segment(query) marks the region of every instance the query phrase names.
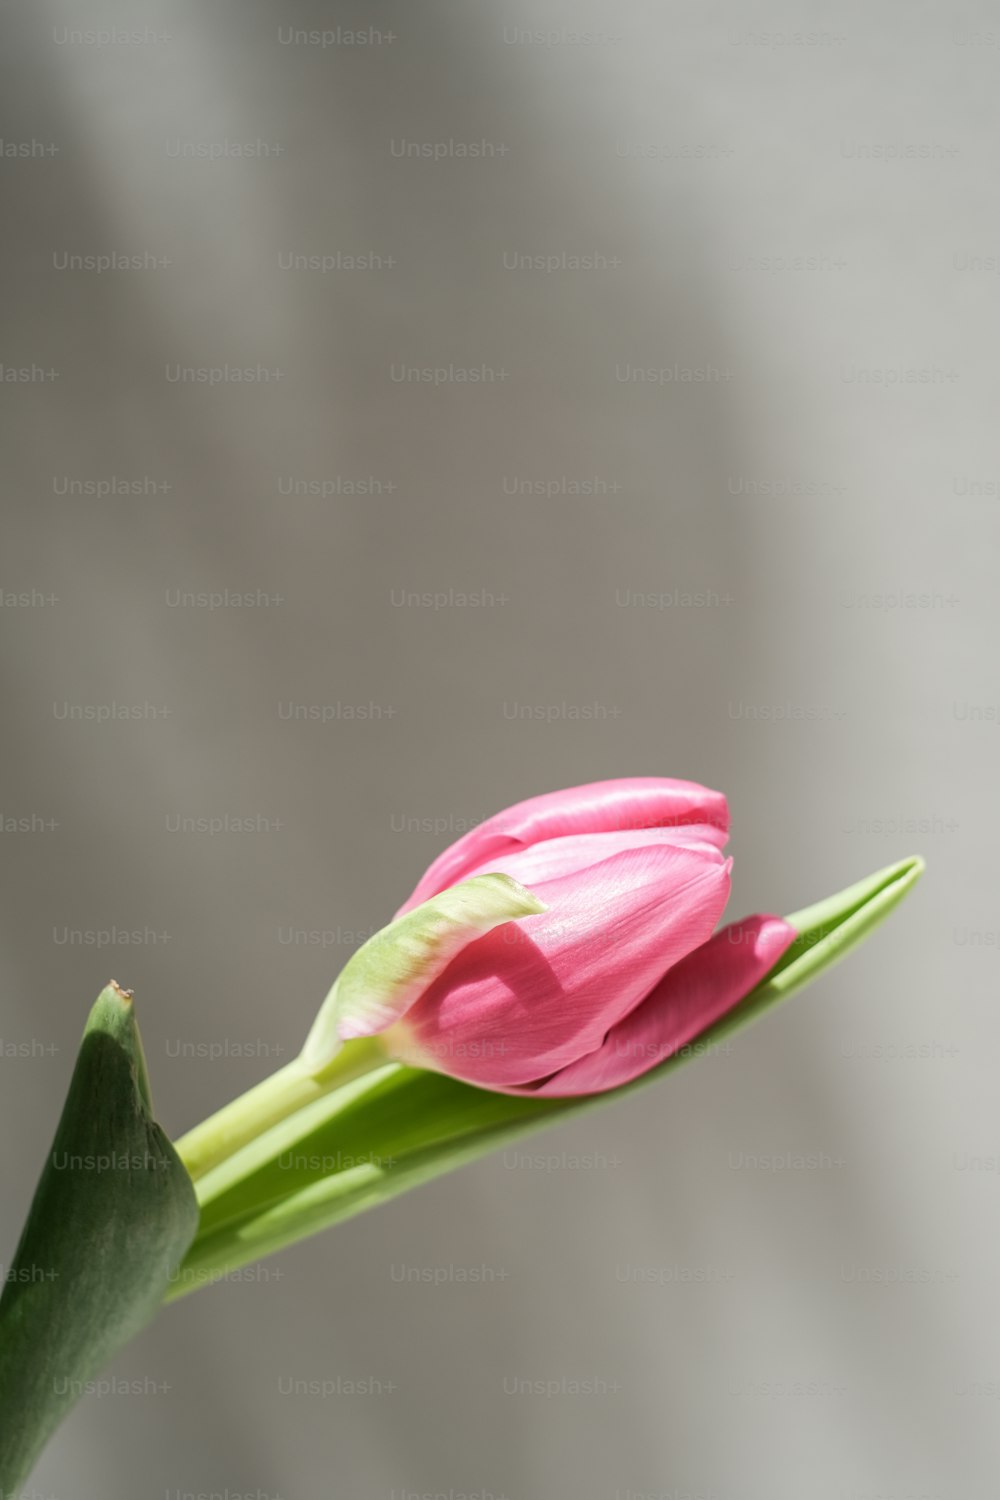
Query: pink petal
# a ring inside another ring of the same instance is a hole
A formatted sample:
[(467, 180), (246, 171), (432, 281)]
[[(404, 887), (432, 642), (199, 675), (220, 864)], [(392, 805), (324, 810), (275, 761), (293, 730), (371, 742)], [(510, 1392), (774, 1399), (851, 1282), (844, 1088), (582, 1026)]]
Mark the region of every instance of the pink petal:
[(720, 847), (725, 843), (730, 821), (725, 796), (694, 783), (670, 778), (640, 777), (596, 782), (530, 798), (500, 812), (454, 842), (429, 867), (400, 913), (423, 901), (476, 870), (491, 868), (490, 860), (519, 848), (567, 835), (684, 827), (694, 824), (704, 825), (705, 835)]
[(504, 926), (468, 945), (394, 1026), (383, 1034), (392, 1056), (490, 1087), (516, 1085), (551, 1073), (599, 1047), (609, 1029), (639, 1003), (666, 970), (708, 939), (728, 898), (730, 864), (713, 847), (709, 853), (665, 843), (652, 843), (615, 854), (584, 872), (534, 884), (533, 890), (549, 910)]
[(670, 846), (692, 850), (714, 864), (724, 864), (724, 858), (717, 842), (718, 831), (709, 825), (699, 824), (681, 828), (655, 828), (617, 832), (576, 834), (553, 838), (528, 846), (517, 846), (505, 852), (489, 856), (482, 865), (470, 871), (471, 876), (490, 872), (506, 874), (530, 887), (573, 874), (582, 879), (588, 870), (617, 854), (654, 847)]
[(559, 1097), (601, 1092), (631, 1081), (686, 1046), (743, 999), (775, 965), (796, 935), (795, 929), (778, 916), (756, 915), (726, 927), (669, 971), (648, 997), (610, 1031), (601, 1046), (543, 1082), (517, 1091)]

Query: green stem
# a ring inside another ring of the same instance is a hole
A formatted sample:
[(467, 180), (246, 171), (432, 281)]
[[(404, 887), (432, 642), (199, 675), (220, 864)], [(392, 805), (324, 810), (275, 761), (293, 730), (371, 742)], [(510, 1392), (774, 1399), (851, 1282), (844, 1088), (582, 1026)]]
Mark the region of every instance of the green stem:
[(263, 1133), (317, 1100), (368, 1072), (385, 1065), (387, 1060), (377, 1038), (366, 1038), (343, 1045), (330, 1064), (317, 1073), (307, 1068), (301, 1058), (297, 1058), (190, 1130), (174, 1144), (192, 1180), (196, 1182)]

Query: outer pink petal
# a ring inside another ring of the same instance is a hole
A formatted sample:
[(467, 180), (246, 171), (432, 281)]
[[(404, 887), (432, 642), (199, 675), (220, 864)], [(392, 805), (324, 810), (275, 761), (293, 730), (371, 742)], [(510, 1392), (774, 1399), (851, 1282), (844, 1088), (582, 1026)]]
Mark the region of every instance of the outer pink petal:
[(655, 847), (671, 846), (689, 849), (713, 863), (724, 864), (724, 856), (712, 835), (719, 832), (709, 826), (700, 824), (678, 829), (664, 828), (570, 835), (549, 839), (526, 847), (520, 846), (488, 857), (482, 866), (469, 871), (470, 876), (490, 872), (507, 874), (530, 888), (549, 881), (572, 875), (584, 881), (587, 871), (617, 854)]
[(559, 1097), (601, 1092), (631, 1081), (687, 1045), (744, 998), (774, 966), (797, 934), (780, 916), (755, 915), (724, 928), (700, 948), (679, 962), (634, 1010), (610, 1030), (601, 1046), (543, 1082), (517, 1091)]
[(725, 796), (694, 783), (670, 778), (642, 777), (596, 782), (527, 799), (495, 815), (457, 840), (432, 863), (400, 912), (428, 899), (478, 869), (492, 868), (488, 861), (519, 848), (567, 835), (706, 825), (718, 846), (724, 845), (730, 821)]
[(705, 942), (724, 908), (729, 888), (729, 860), (669, 844), (655, 844), (615, 855), (584, 873), (534, 885), (534, 892), (549, 908), (545, 913), (505, 925), (468, 945), (400, 1020), (383, 1034), (392, 1056), (489, 1087), (508, 1087), (547, 1075), (599, 1047), (606, 1032), (639, 1002), (668, 968)]

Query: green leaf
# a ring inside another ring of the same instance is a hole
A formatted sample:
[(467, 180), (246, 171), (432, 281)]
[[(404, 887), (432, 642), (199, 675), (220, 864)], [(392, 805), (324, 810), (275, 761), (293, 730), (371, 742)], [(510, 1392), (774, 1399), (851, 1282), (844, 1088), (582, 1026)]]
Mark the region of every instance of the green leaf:
[(63, 1415), (87, 1389), (102, 1365), (155, 1315), (171, 1277), (195, 1233), (199, 1213), (192, 1183), (168, 1138), (152, 1118), (148, 1077), (130, 995), (112, 983), (101, 992), (88, 1020), (64, 1108), (0, 1301), (0, 1496), (16, 1493)]
[(615, 1090), (580, 1098), (545, 1100), (487, 1092), (440, 1075), (390, 1064), (307, 1106), (207, 1175), (200, 1186), (202, 1217), (199, 1232), (169, 1293), (173, 1298), (519, 1139), (544, 1124), (572, 1117), (648, 1086), (692, 1058), (711, 1050), (824, 972), (874, 929), (914, 885), (924, 868), (921, 860), (913, 857), (892, 866), (787, 919), (799, 934), (773, 970), (744, 1000), (690, 1045), (631, 1083)]

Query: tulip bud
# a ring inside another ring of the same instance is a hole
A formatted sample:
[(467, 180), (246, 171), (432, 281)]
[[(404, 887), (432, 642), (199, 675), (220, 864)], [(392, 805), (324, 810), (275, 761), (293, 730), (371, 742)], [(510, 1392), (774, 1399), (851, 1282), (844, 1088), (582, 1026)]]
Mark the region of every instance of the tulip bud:
[[(387, 1004), (378, 985), (360, 973), (350, 992), (359, 998), (341, 1001), (354, 960), (335, 987), (330, 1016), (316, 1024), (326, 1045), (333, 1024), (341, 1038), (379, 1034), (389, 1057), (499, 1091), (536, 1090), (568, 1069), (572, 1092), (600, 1091), (655, 1065), (666, 1054), (656, 1038), (624, 1063), (580, 1072), (583, 1060), (598, 1055), (616, 1029), (662, 985), (668, 972), (707, 943), (727, 902), (730, 863), (721, 852), (729, 822), (724, 797), (690, 783), (646, 778), (600, 783), (528, 800), (469, 832), (436, 860), (405, 906), (401, 923), (433, 907), (448, 893), (448, 877), (506, 876), (530, 888), (547, 908), (533, 922), (489, 931), (474, 942), (458, 944), (440, 963), (410, 972)], [(725, 970), (725, 984), (709, 985), (682, 1029), (686, 1033), (704, 1011), (705, 1025), (755, 983), (792, 938), (776, 918), (755, 946), (748, 943)]]
[[(716, 932), (729, 892), (731, 860), (722, 855), (730, 820), (724, 796), (693, 783), (656, 777), (594, 783), (526, 800), (473, 828), (434, 861), (394, 920), (356, 953), (328, 993), (298, 1058), (184, 1137), (181, 1153), (194, 1179), (215, 1171), (280, 1122), (374, 1070), (398, 1061), (500, 1093), (565, 1098), (615, 1089), (654, 1069), (724, 1018), (781, 963), (798, 934), (795, 920), (757, 914)], [(236, 1181), (247, 1164), (224, 1169)], [(856, 892), (860, 908), (866, 900), (867, 885)]]
[[(210, 1271), (236, 1267), (477, 1157), (534, 1124), (588, 1107), (609, 1090), (624, 1091), (669, 1072), (696, 1049), (730, 1036), (825, 970), (874, 928), (920, 877), (922, 860), (906, 859), (787, 919), (758, 914), (715, 931), (728, 895), (730, 863), (721, 853), (729, 827), (724, 797), (686, 782), (644, 778), (579, 787), (523, 802), (474, 829), (435, 860), (395, 920), (354, 956), (329, 994), (301, 1055), (186, 1135), (177, 1148), (200, 1189), (201, 1231), (186, 1266), (196, 1285)], [(289, 1174), (280, 1157), (291, 1146), (324, 1144), (352, 1164), (328, 1170), (325, 1154)]]

